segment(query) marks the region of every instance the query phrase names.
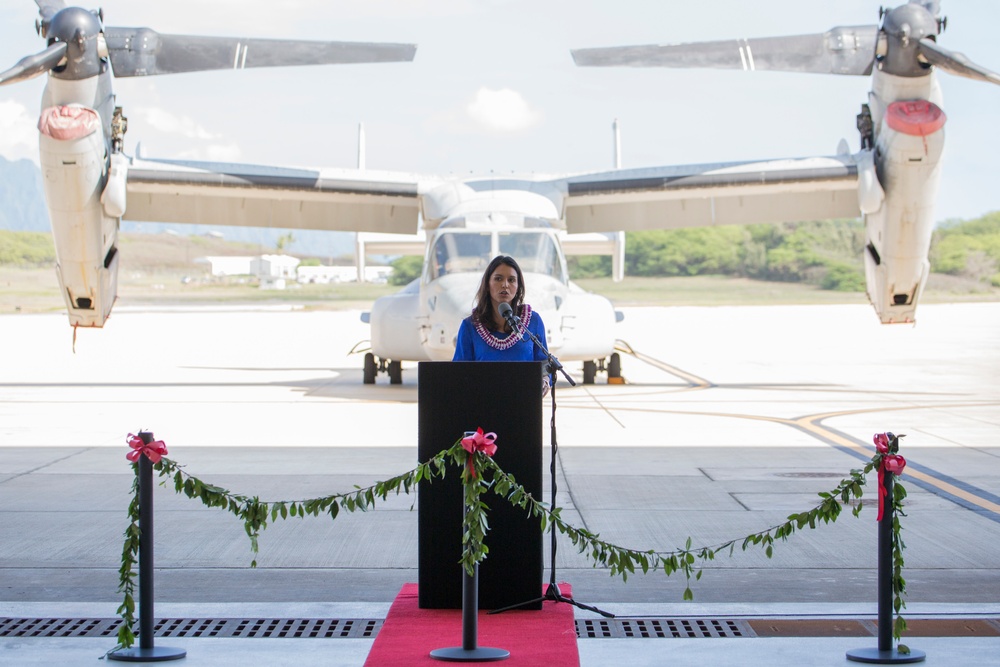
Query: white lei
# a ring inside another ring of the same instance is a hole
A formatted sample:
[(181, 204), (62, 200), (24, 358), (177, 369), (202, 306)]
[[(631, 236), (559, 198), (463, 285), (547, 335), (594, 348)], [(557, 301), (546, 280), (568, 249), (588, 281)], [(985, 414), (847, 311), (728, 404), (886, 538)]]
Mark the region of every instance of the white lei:
[(517, 327), (505, 338), (501, 339), (495, 336), (483, 326), (474, 315), (472, 321), (475, 329), (486, 344), (495, 349), (501, 351), (509, 349), (519, 342), (524, 336), (530, 322), (532, 312), (529, 304), (524, 304), (521, 306), (522, 314), (521, 319)]

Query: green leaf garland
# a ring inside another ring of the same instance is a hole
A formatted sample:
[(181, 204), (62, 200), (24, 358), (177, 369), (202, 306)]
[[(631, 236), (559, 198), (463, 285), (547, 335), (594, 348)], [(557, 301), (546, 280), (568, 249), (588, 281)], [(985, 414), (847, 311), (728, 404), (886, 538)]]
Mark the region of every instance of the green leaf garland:
[[(845, 504), (855, 503), (851, 514), (859, 517), (866, 476), (881, 465), (882, 454), (878, 453), (861, 469), (855, 469), (831, 491), (819, 493), (820, 503), (805, 512), (789, 514), (784, 522), (744, 537), (709, 546), (693, 547), (689, 536), (683, 547), (670, 551), (640, 550), (622, 547), (602, 539), (600, 535), (571, 525), (562, 519), (560, 510), (536, 499), (483, 452), (467, 453), (459, 441), (408, 472), (354, 491), (305, 500), (262, 501), (259, 497), (243, 495), (206, 483), (186, 472), (180, 464), (165, 456), (152, 466), (164, 484), (172, 479), (175, 491), (209, 506), (231, 512), (243, 522), (253, 556), (250, 567), (257, 567), (258, 538), (269, 522), (327, 514), (335, 520), (341, 511), (367, 511), (392, 495), (409, 494), (419, 482), (445, 478), (449, 462), (461, 468), (466, 510), (463, 527), (461, 564), (470, 575), (476, 565), (488, 557), (489, 549), (483, 542), (489, 530), (488, 507), (482, 497), (489, 491), (540, 520), (541, 530), (559, 530), (587, 559), (625, 581), (636, 572), (662, 571), (666, 576), (681, 572), (686, 580), (683, 600), (693, 600), (692, 582), (701, 579), (703, 565), (725, 549), (731, 558), (738, 544), (743, 552), (757, 546), (771, 559), (776, 541), (785, 541), (798, 531), (837, 521)], [(134, 592), (140, 540), (139, 522), (138, 464), (132, 463), (135, 479), (132, 486), (133, 496), (128, 509), (129, 524), (125, 532), (118, 588), (124, 599), (117, 610), (122, 619), (115, 649), (131, 647), (135, 641), (135, 606)], [(891, 500), (893, 512), (893, 564), (892, 585), (896, 617), (892, 634), (897, 641), (906, 630), (906, 623), (900, 612), (904, 608), (905, 580), (902, 575), (904, 563), (900, 520), (906, 492), (897, 479)], [(468, 465), (470, 455), (478, 475), (472, 476)], [(900, 653), (908, 649), (899, 645)]]

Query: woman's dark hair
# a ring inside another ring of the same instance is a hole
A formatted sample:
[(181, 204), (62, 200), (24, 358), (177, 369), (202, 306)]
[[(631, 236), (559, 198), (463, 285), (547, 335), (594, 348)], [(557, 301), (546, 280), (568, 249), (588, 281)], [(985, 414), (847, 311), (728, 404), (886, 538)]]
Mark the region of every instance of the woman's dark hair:
[(512, 308), (515, 314), (520, 314), (519, 309), (523, 301), (525, 288), (522, 271), (516, 261), (511, 256), (499, 255), (492, 260), (483, 274), (474, 304), (473, 313), (473, 319), (488, 327), (493, 321), (492, 305), (490, 294), (490, 280), (493, 274), (502, 263), (511, 267), (516, 271), (518, 284), (516, 292), (511, 302)]

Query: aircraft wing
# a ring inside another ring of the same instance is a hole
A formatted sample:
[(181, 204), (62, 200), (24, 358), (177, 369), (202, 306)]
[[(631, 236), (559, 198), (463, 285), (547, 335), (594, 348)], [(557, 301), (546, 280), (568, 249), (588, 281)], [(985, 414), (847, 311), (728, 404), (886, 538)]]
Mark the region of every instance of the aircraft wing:
[(749, 162), (644, 168), (577, 175), (561, 180), (566, 189), (564, 203), (567, 230), (572, 233), (664, 229), (700, 226), (766, 223), (859, 216), (859, 169), (856, 155)]
[(362, 231), (413, 234), (418, 231), (419, 202), (417, 176), (391, 172), (290, 168), (254, 165), (141, 159), (134, 158), (128, 170), (125, 219), (140, 222), (160, 222), (341, 231)]

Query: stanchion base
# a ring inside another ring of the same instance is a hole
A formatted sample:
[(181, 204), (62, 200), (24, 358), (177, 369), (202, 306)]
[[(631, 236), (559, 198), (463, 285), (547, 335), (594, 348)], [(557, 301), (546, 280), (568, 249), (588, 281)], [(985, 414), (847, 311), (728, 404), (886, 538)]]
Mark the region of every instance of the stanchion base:
[(109, 660), (133, 662), (151, 662), (175, 660), (184, 658), (186, 655), (186, 650), (175, 648), (154, 646), (149, 648), (139, 648), (133, 647), (112, 652), (106, 655)]
[(851, 661), (866, 663), (891, 664), (900, 664), (920, 662), (925, 661), (926, 655), (923, 651), (910, 649), (910, 653), (901, 653), (894, 649), (884, 651), (875, 648), (849, 650), (846, 655), (847, 659)]
[(510, 654), (507, 650), (496, 648), (486, 648), (466, 649), (459, 647), (446, 648), (436, 649), (430, 652), (430, 656), (435, 659), (444, 661), (465, 662), (479, 662), (500, 661), (509, 658)]

